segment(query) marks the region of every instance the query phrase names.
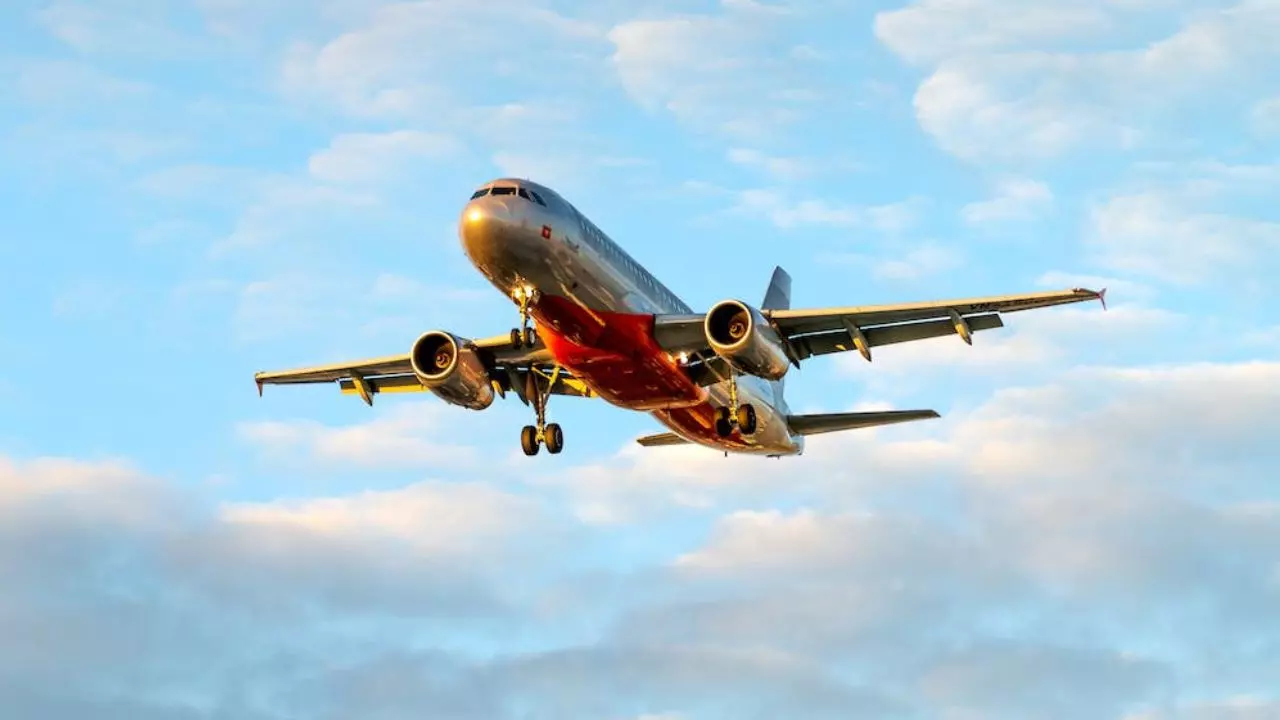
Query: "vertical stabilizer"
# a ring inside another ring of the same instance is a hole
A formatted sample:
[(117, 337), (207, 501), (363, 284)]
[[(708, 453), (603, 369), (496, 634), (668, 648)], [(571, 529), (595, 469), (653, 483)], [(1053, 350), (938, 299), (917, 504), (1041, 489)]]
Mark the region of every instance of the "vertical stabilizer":
[[(786, 310), (791, 308), (791, 276), (780, 266), (776, 266), (761, 305), (761, 310)], [(776, 403), (780, 405), (784, 403), (785, 376), (772, 384)]]
[(791, 308), (791, 277), (782, 267), (776, 266), (760, 309), (767, 310), (786, 310)]

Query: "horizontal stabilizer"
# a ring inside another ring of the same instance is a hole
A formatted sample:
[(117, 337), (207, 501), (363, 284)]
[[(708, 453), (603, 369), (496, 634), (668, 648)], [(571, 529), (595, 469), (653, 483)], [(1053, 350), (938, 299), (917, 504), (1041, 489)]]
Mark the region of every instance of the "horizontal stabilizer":
[(645, 447), (655, 447), (679, 445), (689, 443), (685, 439), (673, 433), (662, 433), (639, 438), (636, 442)]
[(793, 432), (800, 435), (812, 435), (847, 430), (894, 424), (913, 421), (940, 418), (939, 414), (932, 410), (912, 410), (906, 411), (860, 412), (802, 415), (788, 416), (788, 423)]

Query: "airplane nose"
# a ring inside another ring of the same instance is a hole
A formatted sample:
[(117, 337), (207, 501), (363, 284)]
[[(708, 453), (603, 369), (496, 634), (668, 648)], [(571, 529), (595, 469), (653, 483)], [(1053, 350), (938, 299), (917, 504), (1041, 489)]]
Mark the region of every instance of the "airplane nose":
[(503, 246), (504, 236), (512, 223), (512, 215), (505, 203), (488, 198), (483, 198), (472, 202), (464, 209), (459, 228), (460, 237), (465, 252), (473, 262), (483, 263), (494, 259)]

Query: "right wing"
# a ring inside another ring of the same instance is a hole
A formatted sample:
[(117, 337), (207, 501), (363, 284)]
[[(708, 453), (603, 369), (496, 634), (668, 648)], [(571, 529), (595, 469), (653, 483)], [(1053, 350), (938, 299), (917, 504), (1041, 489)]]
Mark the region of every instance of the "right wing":
[[(956, 334), (970, 344), (973, 332), (1003, 327), (1002, 314), (1101, 299), (1105, 307), (1105, 292), (1076, 288), (1068, 290), (928, 302), (814, 309), (764, 309), (760, 311), (779, 333), (795, 365), (808, 357), (857, 349), (869, 362), (874, 347)], [(690, 355), (689, 372), (700, 383), (711, 384), (728, 377), (726, 364), (709, 349), (703, 327), (705, 314), (657, 316), (653, 333), (659, 345), (669, 352), (682, 352)]]
[[(427, 390), (413, 373), (409, 353), (399, 355), (285, 370), (255, 373), (255, 379), (260, 395), (264, 385), (338, 383), (341, 393), (360, 395), (367, 404), (372, 404), (372, 395), (383, 393), (423, 392)], [(533, 349), (512, 349), (509, 334), (473, 341), (469, 343), (482, 357), (498, 392), (505, 397), (505, 391), (512, 389), (523, 402), (530, 403), (526, 391), (528, 375), (535, 372), (548, 378), (555, 367), (552, 357), (540, 339)], [(560, 368), (558, 377), (551, 390), (552, 394), (585, 397), (591, 397), (592, 393), (582, 381)]]

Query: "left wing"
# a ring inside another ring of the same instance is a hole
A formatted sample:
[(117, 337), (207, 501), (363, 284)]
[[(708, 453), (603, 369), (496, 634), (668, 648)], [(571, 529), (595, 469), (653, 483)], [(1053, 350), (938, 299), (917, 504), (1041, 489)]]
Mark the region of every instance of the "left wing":
[[(382, 393), (424, 392), (428, 389), (420, 383), (412, 368), (409, 353), (398, 355), (279, 371), (261, 372), (254, 374), (260, 395), (265, 385), (311, 384), (336, 382), (343, 394), (358, 394), (367, 404), (372, 405), (372, 396)], [(507, 390), (514, 390), (519, 398), (527, 404), (528, 375), (536, 372), (548, 378), (555, 367), (550, 354), (540, 339), (532, 349), (512, 349), (509, 334), (471, 341), (470, 346), (480, 354), (492, 378), (496, 390), (504, 397)], [(593, 394), (580, 380), (560, 369), (551, 390), (552, 394), (589, 397)]]
[[(1095, 300), (1101, 300), (1105, 309), (1105, 292), (1076, 288), (1068, 290), (914, 303), (799, 310), (785, 309), (759, 311), (782, 338), (793, 363), (818, 355), (857, 349), (869, 362), (873, 347), (957, 334), (967, 343), (972, 343), (972, 333), (1003, 327), (1002, 314)], [(654, 338), (666, 351), (687, 353), (692, 357), (688, 368), (700, 382), (713, 383), (725, 377), (724, 362), (710, 351), (703, 327), (705, 314), (660, 316), (655, 319)]]

